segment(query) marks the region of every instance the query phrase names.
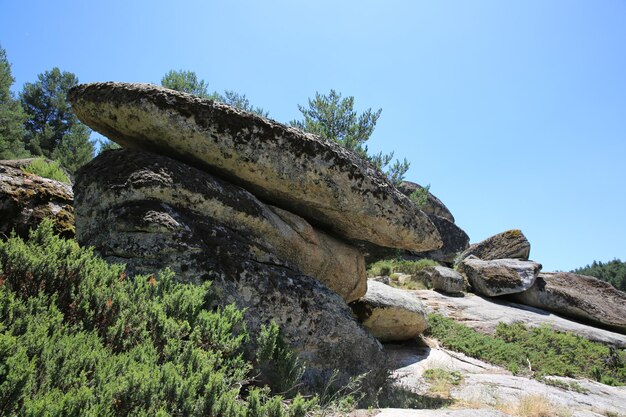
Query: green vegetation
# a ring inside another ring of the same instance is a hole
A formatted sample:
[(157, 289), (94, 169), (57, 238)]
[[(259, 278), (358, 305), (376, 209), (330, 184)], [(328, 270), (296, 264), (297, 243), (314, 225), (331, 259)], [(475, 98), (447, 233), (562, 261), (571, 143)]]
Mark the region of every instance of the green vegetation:
[(38, 75), (38, 81), (34, 83), (26, 83), (20, 95), (20, 101), (28, 117), (25, 123), (26, 132), (25, 141), (27, 149), (35, 156), (42, 156), (59, 161), (64, 168), (73, 173), (81, 166), (93, 159), (94, 146), (90, 139), (90, 130), (84, 125), (80, 123), (72, 111), (66, 95), (71, 88), (79, 83), (78, 79), (74, 73), (62, 71), (57, 67)]
[(382, 171), (387, 167), (385, 173), (392, 184), (397, 185), (402, 181), (410, 166), (409, 162), (405, 159), (401, 161), (397, 160), (389, 166), (393, 158), (393, 152), (386, 154), (381, 153), (370, 155), (367, 147), (364, 143), (370, 139), (382, 109), (372, 112), (371, 108), (358, 115), (354, 108), (354, 97), (350, 96), (342, 99), (341, 94), (332, 89), (327, 96), (316, 92), (314, 99), (308, 99), (308, 107), (300, 105), (298, 107), (304, 118), (302, 121), (294, 120), (290, 124), (305, 131), (320, 135), (337, 143), (369, 161)]
[(46, 178), (63, 182), (69, 184), (70, 182), (69, 178), (60, 166), (59, 162), (55, 161), (47, 161), (42, 158), (36, 158), (30, 162), (27, 166), (22, 169), (25, 172), (30, 173)]
[(27, 118), (20, 104), (19, 100), (15, 99), (10, 89), (15, 81), (11, 73), (11, 65), (8, 61), (5, 50), (0, 46), (0, 159), (16, 159), (29, 156), (29, 153), (25, 150), (23, 140), (25, 133), (23, 124)]
[(626, 291), (626, 262), (623, 262), (618, 259), (613, 260), (605, 263), (595, 261), (590, 265), (573, 270), (572, 272), (578, 274), (592, 276), (610, 283), (616, 288), (622, 291)]
[(232, 106), (264, 117), (268, 117), (269, 113), (260, 107), (251, 105), (244, 93), (243, 95), (230, 90), (226, 90), (223, 95), (215, 91), (209, 94), (208, 83), (201, 79), (199, 79), (194, 71), (177, 70), (170, 70), (161, 80), (161, 85), (167, 88), (195, 95), (202, 98), (219, 101)]
[(430, 334), (448, 348), (503, 367), (516, 374), (533, 374), (536, 378), (548, 375), (574, 377), (585, 377), (610, 385), (626, 385), (626, 351), (593, 342), (576, 335), (558, 332), (546, 327), (527, 329), (521, 322), (510, 325), (499, 323), (494, 336), (481, 334), (451, 319), (432, 313), (429, 317)]
[(381, 260), (368, 265), (368, 276), (372, 277), (375, 276), (388, 276), (394, 273), (413, 274), (426, 267), (433, 266), (440, 266), (436, 261), (428, 259), (421, 259), (416, 261), (396, 259), (389, 259), (387, 260)]
[(428, 369), (424, 372), (423, 377), (429, 385), (429, 392), (441, 398), (450, 398), (450, 391), (453, 386), (458, 386), (463, 381), (463, 377), (461, 373), (457, 371), (450, 371), (440, 368), (434, 368), (432, 369)]
[[(45, 220), (27, 242), (15, 236), (0, 242), (0, 415), (169, 416), (303, 416), (316, 405), (316, 399), (306, 400), (298, 394), (288, 401), (255, 383), (255, 365), (242, 357), (242, 346), (250, 340), (243, 321), (243, 313), (231, 306), (220, 309), (209, 309), (211, 298), (210, 284), (195, 285), (176, 282), (170, 272), (129, 278), (121, 265), (109, 265), (94, 255), (90, 249), (80, 248), (74, 241), (61, 239), (53, 234), (51, 221)], [(284, 354), (276, 327), (269, 326), (258, 343), (265, 347), (266, 359), (281, 361)]]
[(419, 207), (425, 206), (428, 201), (428, 197), (429, 193), (430, 185), (425, 186), (417, 189), (411, 193), (409, 197), (411, 201), (412, 201)]

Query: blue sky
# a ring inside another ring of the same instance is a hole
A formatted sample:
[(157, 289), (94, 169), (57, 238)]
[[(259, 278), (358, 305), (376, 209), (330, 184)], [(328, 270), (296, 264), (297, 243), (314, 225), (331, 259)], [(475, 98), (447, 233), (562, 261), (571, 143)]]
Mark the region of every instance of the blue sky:
[(231, 89), (246, 94), (253, 104), (264, 107), (274, 119), (285, 122), (300, 117), (297, 107), (318, 91), (326, 94), (331, 88), (354, 97), (357, 108), (383, 109), (369, 149), (391, 151), (413, 163), (406, 179), (431, 186), (431, 191), (445, 203), (474, 242), (510, 228), (520, 228), (532, 243), (531, 258), (543, 264), (545, 270), (568, 270), (597, 260), (626, 259), (626, 191), (626, 2), (621, 0), (427, 1), (242, 1), (58, 1), (0, 0), (0, 44), (6, 49), (16, 79), (15, 92), (53, 66), (76, 73), (81, 82), (103, 81), (158, 82), (169, 69), (193, 70), (215, 90)]

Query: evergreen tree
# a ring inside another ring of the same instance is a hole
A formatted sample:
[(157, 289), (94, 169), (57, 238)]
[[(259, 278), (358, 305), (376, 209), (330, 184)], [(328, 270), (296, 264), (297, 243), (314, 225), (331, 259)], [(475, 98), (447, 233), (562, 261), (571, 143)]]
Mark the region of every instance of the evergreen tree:
[(167, 88), (195, 95), (202, 98), (209, 99), (221, 102), (251, 113), (254, 113), (260, 116), (268, 117), (269, 113), (260, 107), (251, 105), (244, 93), (243, 95), (230, 90), (226, 90), (223, 95), (215, 91), (212, 93), (208, 93), (208, 83), (203, 80), (199, 79), (194, 71), (174, 70), (170, 70), (161, 80), (161, 85)]
[(584, 267), (573, 270), (572, 272), (583, 275), (592, 276), (608, 282), (621, 291), (626, 291), (626, 263), (618, 259), (615, 259), (606, 263), (595, 261), (591, 264)]
[(32, 154), (60, 160), (65, 168), (72, 172), (92, 159), (94, 146), (90, 139), (90, 130), (80, 123), (72, 111), (66, 96), (70, 88), (78, 84), (78, 78), (72, 72), (62, 72), (56, 67), (51, 70), (39, 75), (37, 83), (26, 83), (20, 97), (23, 107), (28, 117), (25, 125), (27, 132), (27, 146)]
[(208, 84), (203, 80), (199, 80), (195, 72), (194, 71), (174, 70), (170, 70), (161, 80), (161, 86), (174, 90), (191, 94), (203, 98), (215, 99), (214, 94), (209, 94), (208, 89)]
[(388, 154), (379, 153), (370, 156), (365, 142), (370, 139), (382, 110), (373, 111), (369, 108), (359, 115), (354, 109), (354, 97), (351, 96), (344, 98), (333, 89), (327, 96), (316, 92), (314, 99), (308, 99), (308, 107), (300, 105), (298, 107), (304, 118), (300, 121), (291, 121), (292, 125), (308, 132), (320, 135), (337, 143), (369, 161), (382, 171), (387, 166), (386, 175), (393, 184), (398, 184), (404, 179), (404, 175), (409, 167), (409, 162), (405, 159), (401, 161), (397, 160), (393, 165), (389, 166), (393, 156), (393, 152)]
[(15, 99), (10, 89), (14, 81), (11, 72), (11, 66), (7, 58), (5, 50), (0, 45), (0, 159), (14, 159), (30, 156), (24, 147), (24, 142), (25, 131), (23, 125), (26, 119), (26, 116), (18, 100)]

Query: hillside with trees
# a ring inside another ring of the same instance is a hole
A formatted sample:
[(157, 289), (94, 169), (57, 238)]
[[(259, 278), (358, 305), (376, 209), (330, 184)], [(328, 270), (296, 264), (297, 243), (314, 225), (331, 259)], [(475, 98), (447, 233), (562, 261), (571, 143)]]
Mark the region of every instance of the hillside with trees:
[(573, 270), (574, 273), (584, 275), (589, 275), (608, 282), (618, 289), (626, 292), (626, 263), (618, 259), (615, 259), (606, 263), (595, 261), (590, 265)]

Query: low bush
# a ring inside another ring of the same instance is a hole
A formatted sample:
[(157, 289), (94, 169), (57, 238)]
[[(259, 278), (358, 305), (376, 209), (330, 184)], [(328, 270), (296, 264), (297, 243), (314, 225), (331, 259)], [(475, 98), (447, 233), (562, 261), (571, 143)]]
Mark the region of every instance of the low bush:
[[(315, 404), (315, 400), (306, 400), (297, 394), (290, 402), (272, 394), (269, 389), (255, 386), (251, 364), (242, 357), (243, 344), (249, 339), (243, 320), (243, 313), (232, 306), (210, 310), (210, 284), (196, 285), (178, 283), (170, 272), (129, 278), (121, 265), (109, 265), (86, 249), (54, 235), (51, 221), (45, 220), (27, 242), (15, 236), (0, 242), (0, 415), (163, 416), (304, 416)], [(279, 346), (277, 330), (265, 335), (265, 345)], [(276, 359), (275, 351), (268, 357)]]
[(59, 162), (53, 161), (47, 161), (42, 158), (38, 158), (33, 160), (26, 166), (23, 169), (24, 172), (30, 173), (46, 178), (70, 184), (71, 182), (67, 175), (60, 166)]
[(370, 277), (383, 275), (388, 276), (393, 273), (414, 274), (418, 271), (426, 267), (433, 266), (439, 266), (439, 263), (430, 259), (421, 259), (416, 261), (396, 259), (390, 259), (386, 260), (381, 260), (368, 265), (368, 275)]
[(431, 314), (429, 318), (430, 334), (441, 342), (446, 347), (506, 368), (515, 374), (531, 374), (538, 378), (548, 375), (572, 377), (586, 377), (608, 385), (626, 385), (626, 352), (603, 344), (592, 342), (582, 337), (569, 333), (558, 332), (548, 327), (527, 328), (521, 323), (508, 324), (501, 323), (497, 326), (495, 335), (485, 335), (438, 314)]

